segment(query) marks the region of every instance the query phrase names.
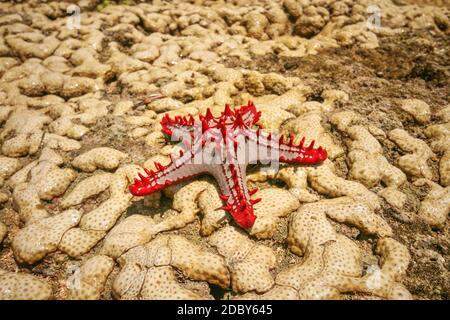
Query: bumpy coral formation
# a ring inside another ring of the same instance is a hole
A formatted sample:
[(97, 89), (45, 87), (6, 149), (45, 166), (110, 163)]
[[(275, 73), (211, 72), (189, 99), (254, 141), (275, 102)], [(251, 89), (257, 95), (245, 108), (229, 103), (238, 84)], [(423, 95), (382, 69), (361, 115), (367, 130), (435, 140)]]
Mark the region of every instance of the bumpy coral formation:
[(51, 200), (63, 194), (71, 183), (76, 177), (75, 171), (69, 168), (60, 168), (64, 161), (61, 156), (52, 150), (44, 148), (41, 153), (39, 159), (32, 162), (13, 175), (8, 183), (14, 188), (13, 193), (13, 199), (22, 220), (27, 223), (39, 220), (48, 216), (49, 214), (42, 204), (40, 200)]
[(174, 268), (181, 271), (185, 277), (193, 280), (204, 281), (224, 287), (229, 287), (230, 276), (223, 260), (220, 256), (204, 250), (200, 247), (193, 244), (183, 237), (174, 235), (159, 237), (145, 245), (133, 248), (119, 258), (122, 268), (113, 285), (114, 294), (120, 299), (134, 299), (138, 298), (145, 299), (203, 299), (208, 297), (194, 292), (176, 282)]
[(5, 238), (7, 234), (7, 227), (4, 223), (0, 222), (0, 244), (2, 243)]
[(93, 149), (79, 156), (73, 160), (72, 165), (82, 171), (87, 172), (92, 172), (97, 169), (112, 170), (117, 168), (122, 160), (127, 156), (126, 154), (117, 150), (110, 148), (105, 147)]
[[(444, 1), (342, 0), (291, 0), (101, 1), (1, 1), (0, 5), (0, 299), (399, 299), (448, 298), (448, 217), (450, 209), (450, 113), (445, 39), (450, 31), (449, 11)], [(279, 143), (276, 167), (267, 154), (257, 153), (254, 161), (197, 166), (186, 164), (199, 150), (179, 137), (183, 133), (191, 134), (197, 127), (205, 134), (201, 151), (236, 151), (251, 140), (263, 144)], [(236, 139), (215, 150), (215, 130), (228, 134), (243, 130), (251, 137), (246, 141)], [(68, 15), (69, 6), (80, 8), (80, 15)]]
[[(292, 216), (288, 237), (290, 248), (293, 252), (304, 257), (302, 262), (282, 271), (277, 275), (274, 288), (262, 295), (248, 294), (239, 298), (288, 299), (338, 299), (342, 293), (351, 292), (361, 292), (392, 299), (405, 299), (410, 298), (409, 292), (396, 281), (400, 280), (404, 275), (409, 262), (409, 254), (406, 248), (391, 238), (385, 238), (393, 233), (385, 221), (368, 210), (364, 213), (345, 197), (329, 200), (325, 200), (305, 205)], [(362, 277), (362, 269), (361, 252), (357, 245), (348, 238), (336, 232), (328, 220), (327, 215), (336, 220), (355, 225), (364, 232), (374, 234), (381, 238), (378, 242), (376, 252), (382, 257), (381, 269), (377, 269), (378, 274), (368, 273)]]
[(255, 205), (255, 213), (257, 217), (255, 224), (251, 229), (250, 234), (255, 236), (258, 238), (268, 238), (272, 237), (276, 229), (280, 217), (284, 217), (295, 210), (299, 207), (299, 203), (297, 199), (287, 191), (285, 190), (274, 188), (266, 188), (255, 194), (255, 197), (260, 197), (261, 201)]
[(307, 169), (308, 173), (308, 180), (311, 185), (311, 187), (321, 194), (332, 197), (347, 196), (351, 197), (355, 200), (363, 202), (371, 209), (376, 209), (380, 207), (379, 199), (374, 193), (358, 182), (347, 180), (337, 176), (334, 171), (335, 170), (333, 164), (329, 162), (322, 166), (318, 167), (312, 167)]
[(331, 122), (341, 131), (347, 134), (351, 140), (348, 143), (348, 160), (351, 167), (349, 177), (353, 180), (359, 181), (367, 187), (370, 188), (377, 186), (381, 181), (387, 187), (377, 193), (382, 197), (390, 204), (396, 208), (402, 209), (406, 201), (406, 195), (399, 191), (398, 188), (405, 183), (406, 179), (405, 173), (396, 167), (389, 163), (387, 159), (383, 156), (383, 148), (376, 138), (371, 132), (372, 130), (376, 136), (379, 132), (383, 137), (385, 133), (377, 128), (371, 127), (367, 128), (363, 126), (354, 124), (361, 121), (361, 117), (354, 112), (350, 111), (343, 111), (332, 115)]
[[(122, 215), (129, 205), (132, 196), (127, 191), (128, 180), (140, 170), (137, 166), (129, 165), (117, 169), (110, 179), (105, 179), (101, 180), (91, 179), (86, 182), (87, 178), (83, 184), (88, 188), (77, 188), (72, 191), (65, 200), (65, 206), (75, 205), (82, 202), (88, 198), (108, 188), (110, 196), (108, 200), (104, 201), (94, 209), (84, 214), (79, 223), (79, 226), (71, 229), (66, 232), (59, 243), (58, 248), (73, 257), (77, 257), (87, 252), (105, 236), (107, 231), (113, 227), (119, 217)], [(103, 187), (98, 183), (103, 182)]]
[(398, 145), (403, 151), (408, 152), (408, 154), (401, 156), (398, 160), (398, 166), (406, 172), (414, 177), (421, 177), (429, 179), (432, 179), (432, 172), (427, 162), (434, 155), (430, 147), (425, 142), (410, 135), (403, 129), (394, 129), (388, 133), (388, 137)]
[(46, 300), (52, 298), (52, 289), (50, 285), (43, 280), (31, 275), (23, 273), (15, 273), (0, 269), (0, 300)]
[(450, 138), (450, 107), (446, 107), (440, 112), (439, 116), (443, 122), (442, 124), (437, 124), (428, 126), (425, 131), (426, 136), (432, 139), (431, 146), (432, 150), (437, 153), (441, 153), (442, 155), (439, 162), (439, 169), (440, 181), (441, 185), (446, 187), (450, 185), (450, 145), (448, 142)]
[(414, 182), (415, 185), (418, 186), (429, 185), (431, 189), (425, 198), (421, 203), (418, 213), (421, 218), (422, 219), (431, 226), (439, 229), (443, 228), (448, 218), (450, 211), (450, 188), (448, 187), (444, 188), (437, 184), (429, 180), (421, 179)]
[(247, 238), (244, 234), (232, 227), (226, 227), (216, 232), (210, 237), (209, 241), (212, 246), (215, 246), (220, 254), (225, 257), (226, 263), (230, 270), (231, 276), (231, 285), (233, 289), (238, 292), (246, 292), (251, 291), (264, 292), (270, 289), (273, 285), (274, 281), (270, 272), (276, 265), (276, 257), (272, 249), (266, 246), (257, 244), (253, 241)]
[(68, 210), (63, 213), (34, 222), (21, 229), (14, 238), (12, 245), (17, 260), (21, 262), (33, 263), (44, 257), (48, 253), (56, 250), (59, 243), (67, 230), (75, 226), (79, 223), (81, 216), (81, 212), (74, 210)]
[(115, 258), (120, 256), (129, 249), (139, 245), (142, 245), (148, 242), (156, 233), (154, 229), (155, 225), (151, 217), (140, 215), (132, 215), (116, 225), (108, 234), (106, 237), (102, 247), (102, 253)]
[(69, 299), (78, 300), (94, 300), (99, 299), (104, 285), (108, 276), (111, 272), (114, 266), (114, 260), (108, 257), (101, 255), (97, 255), (84, 262), (80, 269), (77, 281), (73, 281), (70, 291)]
[(0, 185), (1, 187), (4, 183), (5, 179), (9, 178), (9, 177), (19, 169), (20, 169), (20, 162), (18, 159), (5, 157), (1, 156), (3, 157), (0, 157)]
[(406, 99), (401, 102), (401, 109), (403, 110), (412, 116), (418, 123), (423, 124), (430, 122), (431, 118), (431, 111), (429, 105), (425, 102), (421, 100), (415, 99)]

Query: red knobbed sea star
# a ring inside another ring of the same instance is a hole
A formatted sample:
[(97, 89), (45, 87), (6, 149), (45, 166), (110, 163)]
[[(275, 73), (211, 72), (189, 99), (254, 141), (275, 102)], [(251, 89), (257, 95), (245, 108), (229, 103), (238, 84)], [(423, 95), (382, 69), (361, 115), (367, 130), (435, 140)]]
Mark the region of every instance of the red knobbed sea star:
[(232, 111), (227, 104), (220, 117), (214, 117), (208, 108), (205, 116), (200, 115), (197, 121), (192, 116), (186, 117), (177, 116), (172, 120), (167, 114), (161, 121), (162, 131), (170, 136), (173, 141), (182, 141), (181, 145), (182, 149), (177, 157), (172, 156), (172, 161), (165, 166), (155, 162), (156, 171), (145, 169), (146, 175), (139, 174), (140, 179), (136, 178), (130, 186), (130, 192), (136, 196), (144, 196), (164, 188), (170, 185), (197, 175), (207, 173), (212, 175), (217, 180), (222, 193), (220, 197), (227, 204), (221, 208), (229, 211), (239, 225), (244, 228), (252, 227), (256, 218), (253, 211), (253, 205), (261, 200), (249, 198), (258, 190), (248, 191), (246, 184), (246, 168), (249, 163), (261, 162), (267, 165), (270, 161), (305, 164), (316, 164), (324, 161), (327, 157), (327, 151), (321, 147), (315, 149), (313, 140), (309, 146), (304, 146), (305, 137), (298, 144), (294, 144), (295, 136), (291, 135), (285, 142), (283, 135), (278, 139), (275, 134), (264, 132), (260, 127), (253, 128), (260, 118), (261, 112), (257, 112), (254, 104), (250, 102), (246, 105)]

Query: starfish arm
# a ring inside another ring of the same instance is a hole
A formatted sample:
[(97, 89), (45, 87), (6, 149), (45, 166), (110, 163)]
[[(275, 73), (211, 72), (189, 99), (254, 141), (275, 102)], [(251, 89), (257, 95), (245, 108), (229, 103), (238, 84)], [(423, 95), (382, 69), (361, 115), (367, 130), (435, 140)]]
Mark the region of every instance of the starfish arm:
[(291, 134), (289, 141), (286, 143), (282, 141), (283, 137), (280, 138), (280, 142), (278, 148), (279, 158), (280, 162), (290, 163), (305, 164), (317, 164), (322, 162), (327, 159), (327, 152), (323, 147), (314, 148), (314, 139), (308, 147), (304, 146), (304, 139), (303, 137), (299, 144), (294, 144), (295, 136)]
[(165, 166), (155, 162), (156, 171), (144, 169), (147, 175), (139, 174), (139, 178), (135, 178), (134, 183), (130, 185), (130, 192), (136, 196), (145, 196), (160, 190), (168, 186), (190, 178), (205, 172), (205, 168), (203, 165), (192, 163), (192, 153), (182, 154), (178, 159), (173, 159), (169, 164)]
[(180, 137), (187, 134), (190, 135), (194, 129), (195, 120), (191, 114), (189, 117), (176, 116), (172, 119), (168, 114), (165, 114), (160, 123), (162, 127), (161, 131), (169, 135), (173, 135), (177, 130)]
[(271, 134), (268, 134), (259, 129), (254, 131), (254, 133), (248, 135), (250, 140), (257, 144), (258, 154), (258, 160), (262, 162), (270, 160), (275, 160), (275, 158), (281, 162), (289, 163), (308, 164), (316, 164), (325, 161), (327, 157), (327, 152), (323, 147), (314, 148), (314, 142), (313, 140), (309, 146), (304, 146), (305, 138), (302, 138), (300, 142), (296, 145), (294, 142), (296, 138), (295, 135), (291, 135), (287, 141), (284, 141), (284, 137), (282, 135), (279, 139)]
[(254, 193), (248, 191), (245, 181), (246, 164), (221, 164), (223, 165), (213, 166), (209, 168), (208, 172), (213, 175), (218, 182), (222, 193), (220, 196), (222, 200), (226, 202), (226, 204), (222, 209), (229, 211), (240, 226), (244, 228), (248, 228), (252, 226), (256, 218), (253, 212), (253, 204), (259, 202), (261, 199), (252, 200), (249, 195)]

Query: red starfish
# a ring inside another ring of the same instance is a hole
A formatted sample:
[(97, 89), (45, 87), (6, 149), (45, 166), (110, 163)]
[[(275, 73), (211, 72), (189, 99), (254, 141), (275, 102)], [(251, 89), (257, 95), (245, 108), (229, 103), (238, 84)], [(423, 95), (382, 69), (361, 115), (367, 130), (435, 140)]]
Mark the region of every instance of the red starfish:
[(250, 102), (246, 105), (232, 111), (227, 104), (220, 117), (214, 117), (208, 108), (205, 116), (200, 115), (197, 121), (192, 116), (186, 117), (176, 116), (173, 120), (166, 114), (161, 122), (163, 132), (171, 136), (172, 140), (182, 140), (182, 148), (179, 157), (172, 156), (172, 161), (165, 166), (155, 162), (156, 171), (145, 169), (146, 175), (139, 174), (140, 179), (135, 179), (134, 183), (130, 185), (130, 192), (136, 196), (142, 196), (150, 194), (178, 182), (200, 174), (207, 173), (215, 177), (223, 194), (219, 196), (227, 204), (220, 209), (228, 210), (240, 226), (244, 228), (252, 227), (256, 218), (253, 211), (253, 205), (261, 200), (249, 198), (258, 190), (248, 191), (245, 178), (247, 164), (259, 161), (266, 164), (272, 160), (288, 163), (316, 164), (324, 161), (327, 157), (327, 151), (321, 147), (314, 149), (314, 141), (307, 147), (303, 145), (306, 138), (301, 139), (300, 144), (294, 144), (295, 136), (291, 135), (286, 142), (282, 136), (278, 139), (270, 133), (266, 133), (259, 128), (252, 128), (260, 118), (261, 112), (257, 112), (254, 104)]

